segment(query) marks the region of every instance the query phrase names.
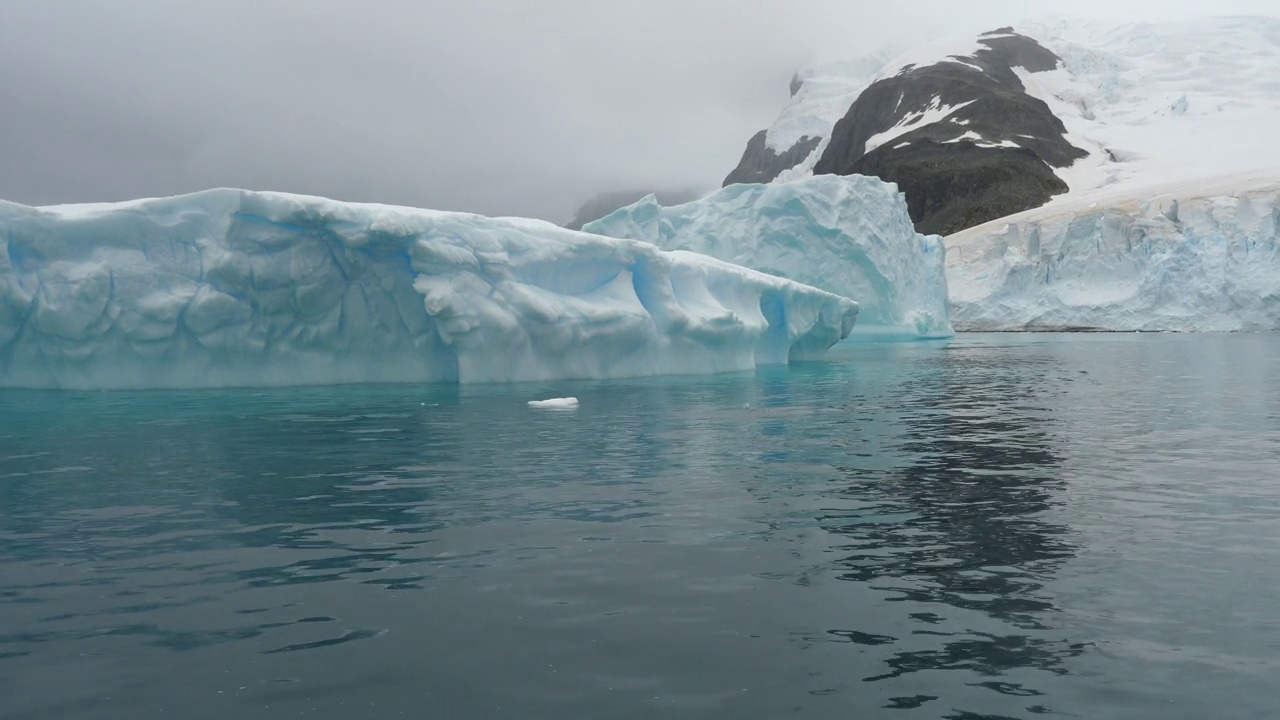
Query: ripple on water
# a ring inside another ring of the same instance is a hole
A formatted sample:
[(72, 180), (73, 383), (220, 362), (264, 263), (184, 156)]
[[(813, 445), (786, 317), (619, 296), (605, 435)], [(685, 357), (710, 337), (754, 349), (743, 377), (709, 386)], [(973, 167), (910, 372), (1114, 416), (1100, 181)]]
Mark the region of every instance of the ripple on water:
[[(465, 388), (398, 386), (186, 393), (1, 393), (0, 436), (0, 715), (19, 717), (212, 717), (347, 716), (434, 710), (448, 717), (879, 717), (887, 710), (900, 717), (1262, 717), (1273, 708), (1271, 686), (1280, 669), (1280, 580), (1264, 569), (1280, 560), (1280, 487), (1271, 481), (1280, 449), (1280, 339), (1270, 336), (964, 336), (951, 343), (839, 347), (825, 362), (715, 377)], [(527, 398), (572, 396), (582, 401), (575, 413), (529, 413)]]

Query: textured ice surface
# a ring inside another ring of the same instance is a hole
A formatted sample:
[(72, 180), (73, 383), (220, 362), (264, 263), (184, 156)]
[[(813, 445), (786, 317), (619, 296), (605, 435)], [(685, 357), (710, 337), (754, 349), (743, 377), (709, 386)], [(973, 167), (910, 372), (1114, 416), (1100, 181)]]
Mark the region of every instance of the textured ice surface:
[(947, 264), (954, 323), (961, 330), (1012, 330), (1046, 328), (1086, 328), (1116, 330), (1233, 331), (1280, 329), (1280, 180), (1247, 175), (1213, 182), (1182, 184), (1134, 192), (1122, 189), (1078, 197), (1074, 202), (1053, 204), (948, 236)]
[(565, 398), (554, 398), (542, 400), (528, 401), (528, 407), (538, 409), (573, 409), (579, 407), (579, 400), (575, 397), (569, 397)]
[(913, 228), (904, 198), (893, 185), (868, 177), (823, 175), (785, 183), (731, 185), (703, 199), (672, 207), (660, 207), (652, 196), (586, 226), (585, 231), (652, 242), (664, 248), (695, 251), (823, 289), (860, 302), (859, 332), (918, 337), (944, 337), (952, 334), (948, 310), (944, 247), (939, 237), (919, 235)]
[(361, 204), (274, 193), (216, 190), (181, 197), (108, 205), (35, 208), (0, 202), (0, 386), (121, 388), (251, 386), (386, 381), (513, 381), (729, 371), (817, 356), (852, 330), (858, 304), (826, 292), (692, 253), (662, 251), (650, 244), (569, 231), (544, 222)]

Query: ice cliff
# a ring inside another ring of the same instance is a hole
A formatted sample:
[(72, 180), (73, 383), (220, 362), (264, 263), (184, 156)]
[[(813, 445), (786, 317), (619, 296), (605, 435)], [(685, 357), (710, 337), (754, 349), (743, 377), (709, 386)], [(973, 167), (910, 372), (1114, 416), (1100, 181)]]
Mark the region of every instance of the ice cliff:
[(154, 388), (287, 385), (383, 381), (515, 381), (729, 371), (816, 357), (851, 331), (859, 309), (855, 301), (690, 252), (665, 252), (648, 243), (569, 231), (538, 221), (348, 203), (285, 194), (216, 190), (179, 197), (117, 204), (37, 208), (0, 202), (0, 386), (50, 388)]
[(826, 175), (786, 183), (730, 185), (705, 198), (677, 206), (661, 207), (652, 196), (586, 226), (584, 230), (602, 235), (646, 241), (666, 249), (695, 251), (856, 299), (860, 304), (858, 333), (915, 337), (942, 337), (951, 336), (945, 270), (945, 251), (940, 237), (919, 235), (913, 228), (904, 199), (895, 186), (867, 177)]
[(1088, 195), (1067, 203), (1056, 203), (961, 232), (948, 238), (948, 277), (956, 326), (963, 330), (1094, 329), (1107, 330), (1241, 331), (1280, 330), (1280, 180), (1237, 175), (1229, 179), (1134, 191), (1125, 189)]

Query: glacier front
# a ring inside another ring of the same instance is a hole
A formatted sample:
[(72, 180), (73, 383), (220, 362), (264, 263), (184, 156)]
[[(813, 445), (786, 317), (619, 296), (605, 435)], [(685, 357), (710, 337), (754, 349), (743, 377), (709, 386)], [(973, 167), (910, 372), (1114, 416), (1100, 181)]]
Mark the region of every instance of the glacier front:
[(0, 386), (40, 388), (185, 388), (383, 382), (478, 382), (597, 378), (729, 371), (816, 357), (850, 333), (859, 311), (856, 301), (690, 252), (664, 252), (651, 244), (565, 230), (541, 221), (340, 202), (313, 197), (222, 189), (178, 197), (113, 204), (38, 208), (0, 202)]
[(961, 330), (1250, 331), (1280, 330), (1280, 179), (1247, 175), (1135, 190), (1124, 188), (1071, 198), (948, 236), (948, 274), (955, 323)]
[(652, 196), (585, 226), (584, 231), (654, 243), (665, 249), (695, 251), (852, 298), (860, 303), (858, 333), (892, 337), (931, 338), (952, 336), (942, 238), (917, 234), (909, 216), (905, 199), (893, 184), (862, 176), (821, 175), (783, 183), (730, 185), (702, 199), (671, 207), (661, 207)]

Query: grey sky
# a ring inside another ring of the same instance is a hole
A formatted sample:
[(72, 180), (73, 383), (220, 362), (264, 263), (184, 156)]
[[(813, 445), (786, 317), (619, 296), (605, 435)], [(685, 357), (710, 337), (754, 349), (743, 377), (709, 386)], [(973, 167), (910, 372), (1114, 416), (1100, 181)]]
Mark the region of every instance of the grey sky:
[(1218, 14), (1280, 14), (1277, 0), (1075, 0), (1071, 3), (931, 0), (897, 3), (850, 0), (309, 0), (0, 0), (0, 198), (29, 203), (115, 200), (229, 186), (320, 194), (332, 197), (566, 220), (581, 201), (598, 191), (634, 186), (713, 188), (736, 163), (749, 136), (770, 123), (785, 100), (790, 73), (813, 57), (855, 56), (885, 43), (991, 28), (1062, 7), (1078, 15), (1150, 19)]

